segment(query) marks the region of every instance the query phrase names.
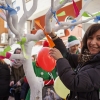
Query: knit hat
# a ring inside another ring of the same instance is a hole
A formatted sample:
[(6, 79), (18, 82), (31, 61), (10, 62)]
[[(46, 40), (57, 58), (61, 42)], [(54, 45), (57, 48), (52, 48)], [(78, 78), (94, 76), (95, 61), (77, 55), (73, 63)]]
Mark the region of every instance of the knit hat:
[(47, 40), (46, 39), (43, 43), (43, 47), (49, 47), (49, 44)]
[(71, 35), (71, 36), (68, 37), (68, 48), (70, 48), (70, 47), (75, 45), (80, 44), (80, 42), (76, 37)]

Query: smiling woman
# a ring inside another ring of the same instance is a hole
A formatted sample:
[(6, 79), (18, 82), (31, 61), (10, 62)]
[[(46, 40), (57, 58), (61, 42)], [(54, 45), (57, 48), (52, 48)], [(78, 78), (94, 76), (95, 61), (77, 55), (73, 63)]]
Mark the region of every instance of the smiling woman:
[(55, 44), (55, 48), (51, 48), (49, 52), (50, 56), (51, 56), (56, 60), (56, 66), (58, 73), (59, 76), (61, 80), (64, 84), (70, 91), (70, 95), (67, 96), (67, 100), (100, 100), (99, 97), (100, 82), (100, 78), (97, 77), (100, 77), (100, 24), (98, 23), (95, 24), (91, 25), (87, 30), (84, 35), (83, 39), (82, 40), (82, 50), (80, 54), (79, 55), (71, 54), (67, 51), (65, 46), (60, 38), (56, 36), (57, 37), (53, 39), (52, 36), (53, 38), (56, 34), (52, 32), (49, 34), (53, 40)]

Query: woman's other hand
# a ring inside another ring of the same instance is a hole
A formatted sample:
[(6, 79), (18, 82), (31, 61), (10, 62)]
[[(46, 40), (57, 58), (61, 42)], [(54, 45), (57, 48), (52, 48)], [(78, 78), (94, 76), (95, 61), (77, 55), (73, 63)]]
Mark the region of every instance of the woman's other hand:
[(19, 80), (16, 84), (17, 86), (21, 86), (21, 82)]
[(55, 48), (51, 48), (49, 52), (50, 56), (54, 58), (56, 60), (60, 59), (58, 58), (63, 58), (63, 57), (59, 50)]

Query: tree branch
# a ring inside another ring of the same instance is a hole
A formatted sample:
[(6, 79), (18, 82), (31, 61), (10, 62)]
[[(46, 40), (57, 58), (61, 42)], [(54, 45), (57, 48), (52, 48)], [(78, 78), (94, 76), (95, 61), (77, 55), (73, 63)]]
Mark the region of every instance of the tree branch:
[(14, 59), (18, 59), (23, 60), (25, 59), (23, 55), (21, 54), (12, 54), (10, 58), (9, 57), (10, 60)]
[(37, 8), (37, 4), (38, 0), (33, 0), (33, 4), (30, 10), (28, 11), (26, 11), (25, 2), (24, 0), (23, 0), (23, 4), (24, 8), (23, 6), (24, 13), (20, 19), (19, 24), (17, 25), (23, 26), (28, 18), (35, 12)]
[(33, 41), (37, 41), (43, 39), (45, 36), (43, 32), (43, 30), (39, 29), (41, 30), (39, 30), (34, 34), (26, 34), (27, 42)]

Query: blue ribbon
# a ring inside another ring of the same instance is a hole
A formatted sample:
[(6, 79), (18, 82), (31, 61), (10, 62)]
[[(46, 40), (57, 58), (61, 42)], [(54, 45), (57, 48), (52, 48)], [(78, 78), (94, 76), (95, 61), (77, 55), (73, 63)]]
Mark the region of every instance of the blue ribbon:
[(100, 21), (100, 16), (96, 16), (96, 18), (94, 18), (94, 22), (96, 22)]
[[(70, 27), (71, 31), (76, 27), (74, 25)], [(76, 21), (76, 20), (72, 20), (71, 23), (77, 22)]]
[[(17, 12), (16, 10), (12, 8), (7, 4), (7, 7), (3, 6), (0, 6), (1, 9), (8, 10), (8, 12), (11, 16), (18, 13)], [(21, 8), (16, 8), (19, 10)]]
[(20, 8), (18, 5), (15, 9), (17, 9), (17, 13), (20, 9)]
[(53, 13), (53, 16), (56, 20), (59, 25), (60, 25), (60, 23), (57, 18), (56, 15), (56, 11), (53, 11), (51, 8), (51, 12)]

